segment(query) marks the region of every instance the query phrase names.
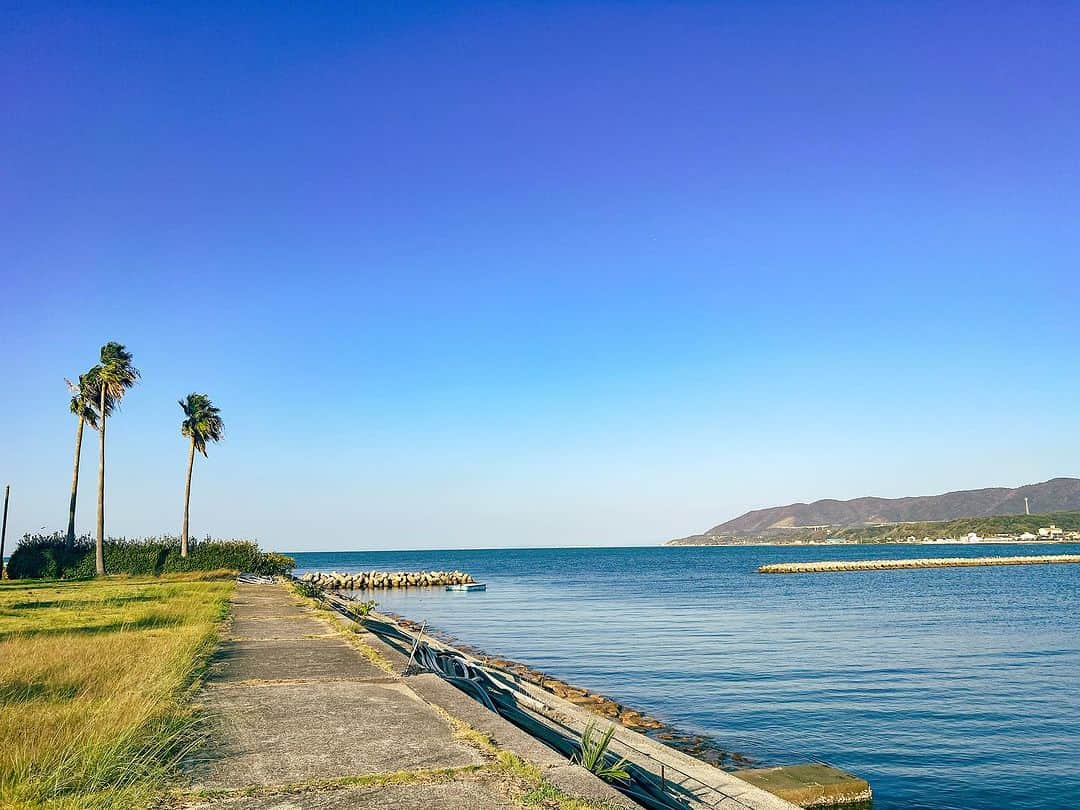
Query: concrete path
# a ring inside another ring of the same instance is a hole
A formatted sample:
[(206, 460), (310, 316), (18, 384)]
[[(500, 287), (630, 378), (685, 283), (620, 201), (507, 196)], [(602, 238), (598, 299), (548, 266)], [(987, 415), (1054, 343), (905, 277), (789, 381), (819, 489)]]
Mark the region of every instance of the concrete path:
[[(240, 584), (232, 604), (232, 621), (214, 661), (200, 701), (214, 721), (215, 743), (187, 770), (191, 783), (178, 794), (181, 806), (238, 810), (289, 810), (393, 807), (495, 810), (522, 806), (517, 801), (532, 786), (499, 757), (497, 742), (517, 742), (512, 751), (533, 758), (568, 785), (578, 782), (599, 801), (593, 806), (627, 807), (610, 788), (536, 743), (498, 717), (484, 718), (475, 713), (483, 708), (446, 684), (433, 684), (428, 677), (402, 679), (400, 654), (365, 632), (348, 632), (283, 585)], [(486, 728), (478, 735), (459, 719), (462, 714), (481, 718)], [(455, 718), (445, 707), (463, 709)]]
[[(239, 584), (232, 606), (233, 621), (213, 665), (202, 702), (216, 721), (217, 742), (212, 756), (195, 765), (191, 772), (194, 795), (216, 799), (194, 805), (228, 808), (308, 808), (429, 807), (435, 804), (451, 807), (503, 808), (515, 806), (480, 768), (486, 763), (482, 752), (458, 738), (446, 718), (410, 690), (404, 681), (376, 665), (346, 640), (346, 636), (284, 587)], [(398, 773), (401, 784), (349, 784), (352, 779)]]

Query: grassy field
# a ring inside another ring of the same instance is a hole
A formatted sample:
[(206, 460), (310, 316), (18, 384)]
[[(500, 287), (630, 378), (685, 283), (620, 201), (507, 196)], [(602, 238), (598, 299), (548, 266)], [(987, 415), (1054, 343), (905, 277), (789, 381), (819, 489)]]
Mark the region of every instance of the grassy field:
[(231, 574), (179, 574), (160, 577), (111, 577), (103, 580), (59, 582), (0, 582), (0, 807), (66, 809), (146, 806), (161, 792), (173, 766), (200, 738), (200, 721), (188, 707), (188, 699), (203, 671), (235, 584)]

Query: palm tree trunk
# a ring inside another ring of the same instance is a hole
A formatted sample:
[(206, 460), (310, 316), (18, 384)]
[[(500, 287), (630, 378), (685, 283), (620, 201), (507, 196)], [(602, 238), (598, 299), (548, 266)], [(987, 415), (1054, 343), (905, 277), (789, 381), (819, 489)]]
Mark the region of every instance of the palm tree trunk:
[(100, 426), (99, 430), (100, 436), (98, 490), (95, 562), (97, 575), (105, 575), (104, 552), (104, 495), (105, 471), (106, 408), (105, 407), (106, 389), (102, 384), (100, 398)]
[(5, 574), (4, 557), (4, 550), (6, 538), (6, 531), (8, 515), (8, 506), (10, 491), (10, 485), (5, 485), (3, 507), (2, 524), (0, 524), (0, 580), (4, 579)]
[(191, 483), (194, 459), (195, 457), (195, 439), (192, 437), (190, 448), (185, 491), (184, 507), (181, 536), (181, 557), (186, 558), (188, 554), (189, 509)]
[(75, 447), (73, 476), (69, 506), (69, 517), (65, 544), (68, 551), (73, 548), (75, 533), (76, 507), (80, 462), (85, 416), (79, 415)]

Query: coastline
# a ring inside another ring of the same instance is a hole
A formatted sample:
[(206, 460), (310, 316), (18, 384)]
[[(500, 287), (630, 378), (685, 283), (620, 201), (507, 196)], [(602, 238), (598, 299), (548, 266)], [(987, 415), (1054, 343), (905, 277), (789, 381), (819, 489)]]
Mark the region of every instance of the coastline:
[[(725, 808), (734, 799), (737, 807), (799, 807), (815, 810), (844, 807), (853, 810), (870, 810), (873, 795), (870, 783), (856, 775), (821, 761), (787, 765), (762, 766), (741, 755), (726, 754), (729, 766), (702, 756), (700, 748), (684, 748), (678, 743), (693, 739), (709, 742), (705, 737), (685, 734), (670, 726), (587, 690), (548, 677), (524, 665), (504, 658), (492, 657), (459, 642), (450, 643), (445, 632), (430, 632), (418, 623), (400, 615), (381, 612), (373, 615), (376, 625), (387, 622), (415, 645), (427, 638), (427, 644), (459, 656), (464, 655), (488, 671), (499, 672), (548, 705), (541, 713), (554, 712), (559, 725), (593, 723), (586, 719), (571, 720), (574, 715), (585, 718), (600, 716), (611, 720), (614, 739), (627, 749), (615, 751), (637, 766), (644, 761), (663, 782), (664, 764), (668, 769), (668, 784), (684, 792), (692, 807), (712, 806), (718, 794)], [(353, 620), (346, 595), (331, 597), (326, 603)], [(381, 630), (366, 628), (381, 638)], [(399, 649), (403, 656), (409, 646)], [(624, 722), (627, 714), (632, 723)]]
[(1045, 539), (1031, 540), (983, 538), (977, 540), (933, 540), (841, 541), (837, 542), (806, 540), (798, 540), (783, 542), (776, 541), (720, 542), (685, 542), (681, 539), (667, 541), (660, 546), (675, 548), (702, 547), (724, 548), (731, 547), (741, 548), (746, 547), (802, 547), (811, 546), (815, 547), (888, 546), (938, 546), (942, 545), (955, 546), (1004, 545), (1027, 546), (1060, 545), (1077, 545), (1077, 540), (1049, 540)]
[[(364, 594), (379, 603), (376, 610), (430, 622), (446, 634), (472, 642), (488, 658), (509, 660), (669, 722), (675, 729), (710, 734), (725, 748), (766, 764), (825, 759), (868, 779), (877, 795), (875, 806), (900, 809), (927, 790), (980, 802), (988, 795), (978, 746), (1009, 743), (1002, 762), (1040, 774), (1040, 802), (1069, 780), (1058, 780), (1053, 729), (1043, 730), (1035, 713), (1052, 717), (1055, 696), (1068, 680), (1053, 663), (1076, 658), (1058, 653), (1054, 634), (1068, 622), (1060, 607), (1075, 605), (1067, 590), (1080, 574), (1080, 566), (984, 568), (972, 575), (940, 571), (889, 580), (887, 593), (862, 585), (859, 577), (823, 581), (771, 578), (754, 574), (759, 564), (800, 560), (980, 556), (988, 549), (914, 549), (892, 546), (876, 549), (767, 548), (679, 553), (658, 548), (351, 553), (301, 556), (301, 570), (339, 570), (449, 568), (470, 572), (489, 587), (484, 595), (460, 596), (433, 589), (395, 589)], [(987, 629), (1000, 618), (1013, 622), (994, 632), (972, 657), (958, 652), (927, 662), (920, 657), (918, 644), (947, 645), (955, 626)], [(1017, 686), (982, 679), (982, 668), (1014, 664), (1029, 682), (1019, 703)], [(981, 716), (983, 702), (998, 707), (1010, 720), (1003, 729), (967, 728)], [(912, 717), (929, 689), (955, 721)], [(1033, 548), (1001, 547), (1000, 554), (1080, 550), (1076, 545), (1046, 545)], [(904, 761), (928, 768), (926, 781), (907, 778)], [(959, 766), (936, 769), (934, 746)], [(891, 630), (882, 636), (866, 634), (882, 620)], [(1030, 654), (1017, 665), (1009, 655), (1018, 648)], [(838, 632), (817, 643), (826, 624)], [(1026, 737), (1040, 741), (1037, 750), (1023, 744)], [(1060, 722), (1073, 729), (1076, 715)], [(662, 729), (646, 732), (659, 742)]]
[[(424, 627), (423, 632), (436, 640), (467, 653), (493, 668), (502, 670), (531, 683), (600, 717), (617, 722), (625, 727), (643, 734), (707, 764), (726, 770), (765, 766), (766, 764), (742, 753), (725, 750), (711, 737), (682, 730), (678, 727), (584, 687), (572, 684), (515, 660), (493, 654), (467, 643), (445, 631)], [(403, 627), (415, 633), (421, 632), (422, 624), (411, 619), (389, 611), (380, 611)]]

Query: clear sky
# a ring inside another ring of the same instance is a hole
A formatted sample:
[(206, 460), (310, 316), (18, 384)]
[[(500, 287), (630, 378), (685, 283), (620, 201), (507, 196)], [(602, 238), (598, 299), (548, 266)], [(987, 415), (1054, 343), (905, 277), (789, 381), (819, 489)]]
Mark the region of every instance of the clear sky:
[[(702, 530), (748, 509), (822, 497), (901, 496), (1080, 474), (1078, 351), (1080, 347), (1080, 5), (1073, 3), (664, 2), (542, 3), (11, 4), (0, 27), (0, 330), (0, 481), (13, 484), (10, 535), (65, 526), (75, 427), (63, 381), (91, 365), (105, 340), (127, 343), (145, 377), (110, 424), (107, 529), (114, 535), (178, 533), (186, 457), (177, 398), (206, 391), (223, 410), (228, 438), (195, 466), (192, 533), (252, 537), (281, 550), (650, 543)], [(97, 434), (87, 433), (78, 528), (93, 529)]]

